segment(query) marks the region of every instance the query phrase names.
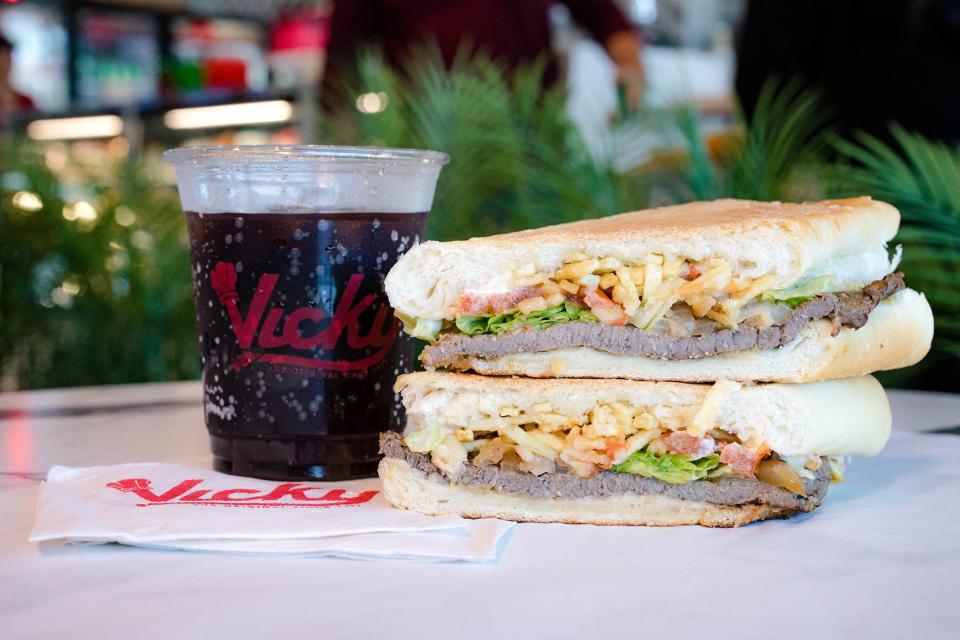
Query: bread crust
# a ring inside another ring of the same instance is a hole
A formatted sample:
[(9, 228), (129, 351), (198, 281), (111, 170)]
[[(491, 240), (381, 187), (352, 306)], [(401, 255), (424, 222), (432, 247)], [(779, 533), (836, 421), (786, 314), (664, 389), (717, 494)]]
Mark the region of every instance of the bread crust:
[[(735, 527), (765, 519), (790, 517), (797, 511), (756, 504), (729, 506), (649, 495), (621, 495), (598, 498), (564, 499), (542, 499), (469, 488), (433, 479), (400, 459), (386, 458), (381, 461), (378, 472), (382, 481), (384, 497), (395, 507), (417, 511), (429, 515), (458, 515), (468, 518), (495, 518), (524, 522), (617, 525), (665, 526), (698, 525), (712, 527)], [(816, 508), (821, 503), (812, 501), (809, 510)]]
[(775, 232), (784, 240), (793, 239), (810, 242), (833, 236), (833, 230), (855, 231), (865, 243), (890, 240), (896, 232), (900, 219), (899, 212), (892, 205), (865, 196), (856, 198), (790, 203), (727, 199), (697, 202), (663, 207), (503, 234), (468, 241), (494, 244), (524, 242), (536, 247), (545, 242), (598, 239), (614, 236), (623, 241), (649, 237), (654, 234), (661, 237), (694, 238), (707, 232), (717, 234), (748, 234), (763, 230)]
[(880, 371), (906, 367), (919, 362), (929, 351), (933, 334), (933, 315), (924, 295), (908, 288), (883, 301), (871, 314), (867, 323), (859, 329), (842, 328), (836, 336), (832, 335), (832, 324), (826, 320), (813, 321), (791, 342), (779, 348), (729, 353), (697, 360), (662, 360), (637, 356), (611, 354), (588, 348), (575, 348), (539, 353), (510, 354), (490, 359), (462, 357), (451, 363), (449, 370), (472, 371), (486, 375), (520, 375), (532, 377), (609, 378), (625, 378), (639, 380), (668, 380), (684, 382), (707, 382), (723, 378), (744, 381), (799, 383), (858, 376)]
[[(641, 261), (651, 253), (669, 254), (698, 260), (710, 257), (727, 258), (744, 275), (773, 274), (773, 289), (792, 284), (817, 264), (870, 252), (874, 258), (894, 236), (899, 226), (899, 212), (889, 204), (863, 197), (854, 199), (799, 203), (761, 202), (729, 199), (672, 206), (488, 237), (454, 242), (426, 242), (413, 248), (399, 260), (384, 282), (391, 305), (404, 315), (435, 320), (447, 316), (464, 289), (506, 285), (503, 278), (531, 262), (539, 271), (552, 272), (574, 254), (616, 258), (630, 262)], [(880, 278), (886, 273), (875, 273), (866, 280)]]

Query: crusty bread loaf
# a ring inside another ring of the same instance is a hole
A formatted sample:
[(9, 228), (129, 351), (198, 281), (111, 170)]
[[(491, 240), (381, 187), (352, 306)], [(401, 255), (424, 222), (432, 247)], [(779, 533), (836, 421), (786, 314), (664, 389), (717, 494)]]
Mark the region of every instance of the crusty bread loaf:
[[(746, 385), (732, 392), (723, 402), (717, 415), (717, 426), (746, 440), (757, 439), (783, 455), (874, 455), (884, 446), (890, 435), (891, 415), (885, 392), (874, 377), (865, 376), (817, 383)], [(486, 416), (499, 415), (502, 407), (515, 407), (529, 412), (535, 404), (549, 403), (553, 411), (565, 416), (585, 415), (598, 404), (620, 402), (643, 407), (669, 406), (696, 410), (704, 401), (713, 385), (609, 379), (546, 379), (484, 376), (433, 372), (421, 372), (399, 376), (396, 387), (401, 392), (408, 419), (407, 433), (428, 423), (471, 427)]]
[(741, 275), (757, 276), (770, 273), (774, 276), (773, 289), (792, 284), (818, 264), (844, 262), (848, 278), (869, 281), (882, 277), (889, 270), (884, 245), (893, 238), (899, 226), (899, 213), (893, 206), (865, 197), (851, 199), (795, 204), (731, 200), (685, 204), (459, 242), (427, 242), (416, 246), (400, 259), (385, 279), (385, 288), (392, 306), (404, 315), (439, 320), (456, 304), (463, 289), (506, 285), (504, 280), (522, 266), (532, 264), (540, 271), (552, 272), (577, 251), (594, 257), (612, 257), (629, 262), (642, 262), (649, 253), (669, 254), (697, 260), (713, 257), (727, 258)]
[(450, 370), (475, 372), (488, 375), (521, 375), (534, 377), (617, 378), (703, 382), (725, 378), (742, 381), (785, 382), (797, 383), (864, 375), (872, 372), (906, 367), (920, 361), (929, 351), (933, 334), (933, 316), (928, 302), (921, 293), (907, 289), (881, 302), (870, 315), (867, 323), (861, 329), (842, 328), (836, 337), (831, 335), (832, 327), (828, 320), (818, 320), (808, 325), (797, 338), (782, 347), (735, 352), (696, 360), (662, 360), (638, 356), (612, 354), (588, 348), (574, 348), (538, 353), (511, 354), (489, 359), (462, 357), (451, 364)]
[[(594, 498), (569, 499), (565, 498), (543, 499), (465, 487), (432, 478), (400, 459), (386, 458), (380, 462), (379, 471), (385, 498), (394, 506), (431, 515), (459, 515), (469, 518), (489, 517), (526, 522), (553, 522), (604, 525), (642, 525), (659, 526), (700, 525), (714, 527), (735, 527), (759, 520), (790, 516), (794, 511), (770, 506), (753, 504), (730, 506), (651, 495), (626, 494)], [(810, 500), (809, 511), (819, 506), (820, 500)]]

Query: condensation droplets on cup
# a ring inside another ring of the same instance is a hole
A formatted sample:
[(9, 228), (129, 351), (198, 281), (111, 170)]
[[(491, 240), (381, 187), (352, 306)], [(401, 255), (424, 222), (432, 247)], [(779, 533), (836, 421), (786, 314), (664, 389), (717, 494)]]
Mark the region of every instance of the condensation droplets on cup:
[(445, 155), (404, 150), (301, 147), (176, 149), (166, 156), (175, 164), (183, 207), (188, 213), (199, 328), (209, 339), (201, 342), (205, 380), (211, 380), (204, 406), (217, 468), (227, 472), (274, 478), (340, 479), (374, 474), (377, 461), (377, 431), (402, 428), (403, 410), (392, 384), (397, 374), (407, 371), (412, 360), (412, 342), (399, 335), (399, 323), (390, 313), (381, 287), (385, 275), (412, 237), (419, 238)]

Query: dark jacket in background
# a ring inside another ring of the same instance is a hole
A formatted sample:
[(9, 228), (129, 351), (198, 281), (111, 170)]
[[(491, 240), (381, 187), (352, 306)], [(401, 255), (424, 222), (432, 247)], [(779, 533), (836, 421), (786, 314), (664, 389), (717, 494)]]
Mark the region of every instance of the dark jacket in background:
[[(550, 34), (549, 11), (554, 2), (550, 0), (340, 0), (335, 2), (328, 48), (327, 77), (334, 81), (351, 68), (358, 52), (366, 45), (374, 44), (381, 47), (389, 60), (399, 64), (417, 44), (436, 43), (448, 65), (452, 62), (459, 48), (466, 43), (492, 56), (509, 68), (532, 61), (550, 52)], [(576, 22), (602, 44), (613, 32), (631, 29), (630, 23), (613, 0), (562, 0)], [(557, 75), (555, 63), (551, 59), (546, 82), (554, 81)]]
[(738, 48), (737, 91), (747, 113), (751, 113), (762, 84), (772, 73), (784, 79), (798, 76), (823, 89), (843, 134), (860, 129), (885, 137), (890, 122), (897, 121), (907, 128), (941, 140), (960, 142), (960, 0), (751, 0), (742, 28)]

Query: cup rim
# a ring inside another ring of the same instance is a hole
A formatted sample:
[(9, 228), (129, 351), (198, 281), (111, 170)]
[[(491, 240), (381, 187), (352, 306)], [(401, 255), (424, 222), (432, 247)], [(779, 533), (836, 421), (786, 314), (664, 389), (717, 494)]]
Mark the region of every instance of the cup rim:
[(163, 160), (175, 165), (191, 164), (196, 165), (217, 164), (232, 165), (265, 164), (304, 160), (312, 162), (342, 162), (373, 163), (385, 161), (395, 161), (443, 166), (449, 162), (449, 155), (431, 150), (365, 146), (312, 145), (213, 145), (207, 146), (178, 147), (163, 152)]

